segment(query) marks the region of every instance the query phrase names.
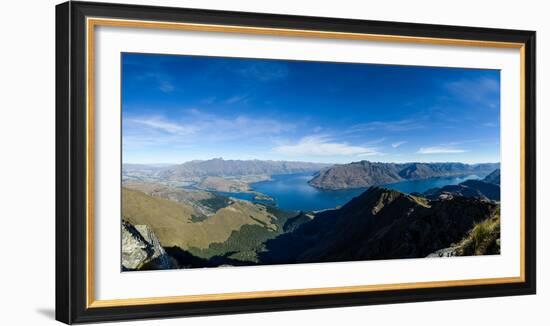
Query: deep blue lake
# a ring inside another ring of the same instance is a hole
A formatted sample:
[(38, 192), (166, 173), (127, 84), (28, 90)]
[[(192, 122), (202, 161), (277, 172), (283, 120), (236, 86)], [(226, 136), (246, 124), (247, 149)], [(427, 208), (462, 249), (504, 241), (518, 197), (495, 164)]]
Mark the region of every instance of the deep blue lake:
[[(311, 186), (306, 182), (312, 178), (312, 174), (308, 173), (297, 174), (273, 175), (271, 180), (251, 184), (251, 188), (256, 191), (272, 197), (275, 201), (271, 203), (284, 210), (298, 210), (309, 211), (325, 209), (343, 205), (353, 198), (364, 192), (367, 188), (340, 190), (321, 190)], [(447, 185), (455, 185), (469, 179), (479, 179), (481, 176), (473, 175), (467, 175), (469, 176), (432, 178), (428, 179), (409, 181), (383, 185), (384, 187), (401, 191), (406, 193), (419, 192), (423, 192), (431, 188), (440, 187)], [(254, 194), (246, 193), (220, 193), (220, 194), (241, 199), (263, 203), (270, 203), (263, 201), (258, 201), (254, 200)]]

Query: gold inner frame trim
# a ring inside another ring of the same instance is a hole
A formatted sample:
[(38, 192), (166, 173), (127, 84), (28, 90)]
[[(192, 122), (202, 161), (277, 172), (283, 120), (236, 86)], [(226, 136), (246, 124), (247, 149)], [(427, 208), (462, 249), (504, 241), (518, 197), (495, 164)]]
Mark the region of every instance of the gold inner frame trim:
[(446, 281), (384, 284), (378, 285), (347, 286), (339, 287), (316, 288), (266, 291), (261, 291), (234, 293), (207, 294), (163, 297), (136, 298), (126, 299), (100, 300), (95, 301), (89, 306), (92, 308), (140, 305), (154, 304), (208, 301), (216, 301), (236, 299), (243, 299), (266, 298), (296, 296), (302, 296), (324, 294), (335, 294), (365, 292), (427, 288), (435, 288), (455, 286), (515, 283), (519, 282), (519, 277), (510, 277), (507, 278), (473, 279), (467, 280), (469, 284), (463, 284), (464, 281)]
[[(86, 81), (87, 97), (86, 101), (87, 133), (87, 173), (86, 188), (87, 194), (86, 237), (86, 308), (95, 308), (125, 306), (229, 300), (334, 294), (429, 288), (515, 283), (525, 282), (525, 44), (521, 43), (471, 40), (375, 34), (352, 33), (293, 29), (270, 28), (243, 26), (185, 23), (118, 19), (87, 17), (86, 22)], [(100, 300), (96, 300), (94, 294), (94, 139), (95, 135), (94, 122), (94, 36), (95, 26), (103, 26), (178, 30), (208, 32), (217, 32), (264, 35), (293, 37), (341, 39), (386, 42), (399, 42), (436, 45), (505, 48), (519, 49), (520, 55), (520, 188), (520, 276), (512, 277), (401, 283), (298, 289), (209, 294), (157, 297)]]

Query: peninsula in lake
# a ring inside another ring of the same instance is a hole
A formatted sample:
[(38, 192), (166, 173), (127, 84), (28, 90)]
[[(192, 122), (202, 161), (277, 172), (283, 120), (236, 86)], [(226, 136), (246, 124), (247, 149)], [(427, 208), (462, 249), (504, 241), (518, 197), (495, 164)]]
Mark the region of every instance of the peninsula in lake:
[(310, 185), (324, 189), (337, 189), (362, 188), (376, 185), (394, 183), (407, 180), (415, 180), (439, 177), (457, 176), (471, 174), (486, 174), (499, 168), (499, 163), (472, 164), (474, 165), (453, 162), (447, 163), (386, 163), (363, 161), (346, 164), (339, 164), (320, 171), (309, 182)]
[(306, 263), (350, 262), (368, 260), (451, 257), (500, 254), (501, 181), (500, 176), (500, 70), (355, 63), (130, 53), (121, 53), (121, 213), (121, 270), (130, 271)]

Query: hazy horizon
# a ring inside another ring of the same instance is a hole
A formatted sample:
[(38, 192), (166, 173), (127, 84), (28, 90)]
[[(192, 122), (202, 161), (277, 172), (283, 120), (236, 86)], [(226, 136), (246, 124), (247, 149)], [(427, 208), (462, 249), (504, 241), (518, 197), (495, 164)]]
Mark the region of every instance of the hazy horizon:
[(122, 53), (122, 161), (134, 164), (180, 164), (184, 162), (222, 157), (228, 160), (258, 160), (291, 161), (341, 164), (364, 160), (397, 163), (422, 162), (460, 162), (470, 164), (500, 162), (500, 74), (498, 70), (298, 61)]
[(212, 160), (219, 159), (226, 161), (232, 160), (249, 161), (258, 161), (289, 162), (305, 163), (324, 164), (347, 164), (354, 163), (362, 161), (368, 161), (372, 163), (393, 163), (397, 164), (416, 163), (424, 163), (428, 164), (443, 163), (455, 163), (472, 165), (481, 164), (500, 164), (500, 161), (494, 161), (474, 162), (472, 163), (460, 161), (427, 161), (423, 162), (417, 161), (384, 161), (364, 160), (348, 162), (344, 163), (326, 162), (304, 161), (286, 160), (276, 160), (248, 159), (229, 159), (218, 157), (215, 157), (207, 159), (196, 159), (180, 162), (153, 162), (149, 163), (133, 162), (123, 162), (123, 164), (134, 165), (147, 165), (152, 166), (173, 165), (177, 165), (195, 161), (208, 161)]

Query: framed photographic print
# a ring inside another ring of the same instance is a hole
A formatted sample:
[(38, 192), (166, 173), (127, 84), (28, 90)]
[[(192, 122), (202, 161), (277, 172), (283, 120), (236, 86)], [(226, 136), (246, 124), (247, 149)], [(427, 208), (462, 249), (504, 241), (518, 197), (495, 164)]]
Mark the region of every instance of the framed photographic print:
[(535, 32), (511, 30), (111, 4), (70, 1), (56, 7), (56, 319), (68, 323), (266, 311), (530, 294), (535, 294)]

